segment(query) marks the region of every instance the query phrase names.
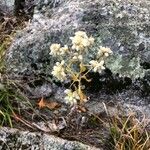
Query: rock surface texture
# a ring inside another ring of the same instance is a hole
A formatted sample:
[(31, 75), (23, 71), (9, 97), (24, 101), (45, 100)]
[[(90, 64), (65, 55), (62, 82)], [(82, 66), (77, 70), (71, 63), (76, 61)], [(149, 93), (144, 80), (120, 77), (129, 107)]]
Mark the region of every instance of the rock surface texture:
[[(12, 13), (14, 9), (14, 0), (1, 0), (0, 3), (0, 15), (2, 15), (3, 13), (7, 14), (11, 15), (9, 14), (14, 14)], [(1, 17), (2, 16), (0, 16), (0, 17)]]
[(100, 150), (100, 149), (88, 146), (83, 144), (79, 142), (76, 142), (64, 140), (60, 138), (58, 138), (54, 136), (40, 133), (25, 131), (20, 131), (16, 129), (14, 129), (2, 128), (0, 132), (0, 150), (9, 149), (17, 150), (21, 149), (23, 150), (27, 149), (38, 150)]
[[(105, 73), (101, 75), (97, 74), (90, 77), (94, 77), (91, 83), (87, 85), (91, 99), (86, 105), (91, 112), (98, 113), (102, 110), (105, 111), (102, 102), (109, 103), (112, 101), (124, 107), (122, 109), (131, 110), (142, 111), (150, 117), (150, 40), (150, 0), (37, 0), (35, 5), (33, 17), (24, 30), (18, 32), (7, 53), (6, 58), (7, 73), (9, 73), (10, 78), (25, 79), (35, 79), (40, 76), (44, 77), (48, 80), (51, 80), (51, 72), (56, 60), (49, 55), (49, 46), (53, 43), (59, 43), (63, 45), (67, 44), (71, 44), (69, 37), (74, 35), (74, 32), (81, 30), (86, 31), (88, 35), (92, 35), (95, 39), (96, 46), (92, 48), (89, 54), (92, 58), (95, 54), (95, 50), (100, 46), (106, 46), (111, 48), (114, 54), (106, 64), (107, 69)], [(39, 85), (36, 80), (35, 86), (27, 85), (28, 91), (32, 91), (33, 98), (38, 93), (40, 93), (39, 98), (42, 94), (39, 92), (43, 92), (47, 96), (53, 95), (55, 99), (61, 102), (64, 102), (63, 88), (55, 86), (55, 88), (51, 87), (51, 85), (46, 85), (45, 81)], [(33, 134), (34, 137), (40, 139), (42, 143), (49, 142), (52, 147), (52, 143), (46, 135), (42, 135), (38, 133), (37, 135)], [(58, 149), (66, 145), (64, 139), (61, 145)], [(55, 147), (52, 148), (56, 149), (60, 145), (56, 143)], [(116, 109), (113, 105), (111, 109)], [(46, 148), (50, 145), (45, 144)], [(70, 149), (73, 149), (72, 143)], [(43, 140), (44, 137), (47, 140)]]
[[(49, 54), (49, 47), (52, 43), (71, 44), (69, 37), (73, 35), (75, 31), (82, 30), (95, 37), (96, 45), (89, 54), (92, 57), (95, 53), (95, 49), (99, 47), (99, 45), (110, 47), (113, 51), (114, 54), (106, 64), (106, 66), (110, 69), (114, 76), (109, 78), (109, 81), (105, 81), (106, 87), (113, 87), (112, 89), (126, 87), (126, 83), (135, 82), (133, 89), (140, 90), (141, 94), (149, 95), (150, 91), (150, 20), (150, 0), (137, 0), (139, 1), (129, 0), (126, 1), (122, 0), (82, 0), (63, 0), (53, 1), (49, 0), (45, 1), (39, 0), (36, 3), (33, 18), (24, 30), (18, 33), (11, 46), (6, 56), (7, 62), (7, 72), (13, 77), (27, 77), (32, 76), (33, 78), (41, 74), (47, 78), (49, 78), (55, 61)], [(120, 77), (127, 77), (127, 80), (120, 80)], [(103, 84), (103, 82), (95, 82), (95, 84)], [(136, 97), (132, 98), (136, 101)], [(119, 76), (115, 77), (117, 73)], [(139, 80), (135, 79), (142, 78)]]
[[(143, 76), (143, 72), (146, 70), (141, 69), (139, 63), (144, 65), (145, 69), (149, 69), (150, 61), (150, 19), (150, 9), (149, 11), (150, 3), (148, 0), (140, 1), (108, 0), (96, 1), (98, 0), (84, 0), (78, 1), (74, 0), (64, 1), (66, 0), (54, 1), (42, 1), (38, 0), (36, 5), (32, 21), (31, 21), (25, 30), (18, 34), (11, 47), (9, 50), (7, 57), (7, 61), (9, 66), (9, 70), (16, 75), (25, 74), (42, 73), (49, 74), (52, 66), (53, 66), (53, 61), (49, 54), (49, 48), (50, 44), (54, 42), (58, 42), (62, 44), (66, 44), (70, 43), (69, 38), (75, 31), (80, 30), (84, 30), (89, 34), (95, 36), (97, 45), (109, 46), (117, 56), (113, 60), (109, 66), (111, 70), (115, 73), (119, 73), (126, 76), (136, 76), (131, 71), (135, 70), (137, 77)], [(93, 49), (89, 55), (93, 55), (94, 49)], [(135, 60), (137, 65), (133, 66)], [(122, 55), (119, 58), (117, 54)], [(139, 58), (139, 61), (136, 59)]]

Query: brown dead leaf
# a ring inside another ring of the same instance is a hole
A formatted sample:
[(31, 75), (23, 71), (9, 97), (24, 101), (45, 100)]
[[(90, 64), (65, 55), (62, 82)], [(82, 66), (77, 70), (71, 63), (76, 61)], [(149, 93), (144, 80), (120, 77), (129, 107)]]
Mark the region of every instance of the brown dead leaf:
[(55, 109), (59, 108), (61, 105), (59, 103), (55, 102), (47, 102), (46, 105), (46, 107), (52, 110)]
[(48, 108), (52, 110), (59, 108), (61, 105), (59, 103), (51, 101), (52, 102), (49, 102), (45, 101), (43, 97), (42, 97), (38, 104), (38, 105), (40, 109), (43, 108), (47, 107)]
[(45, 101), (44, 101), (43, 97), (42, 97), (38, 104), (38, 105), (40, 109), (46, 107), (45, 105)]

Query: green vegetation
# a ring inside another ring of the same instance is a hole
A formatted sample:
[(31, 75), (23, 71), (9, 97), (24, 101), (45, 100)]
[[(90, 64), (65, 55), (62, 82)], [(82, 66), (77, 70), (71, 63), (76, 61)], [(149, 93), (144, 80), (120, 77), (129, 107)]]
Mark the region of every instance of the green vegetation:
[(20, 108), (19, 109), (18, 103), (19, 105), (19, 101), (26, 102), (27, 102), (27, 100), (16, 86), (13, 80), (11, 82), (5, 74), (5, 54), (7, 50), (10, 45), (12, 40), (15, 35), (16, 30), (20, 29), (24, 27), (24, 23), (23, 19), (17, 19), (14, 17), (5, 16), (4, 14), (3, 18), (0, 18), (0, 126), (7, 125), (11, 126), (12, 128), (12, 120), (13, 114), (16, 110), (18, 112)]
[[(12, 127), (13, 126), (12, 121), (12, 117), (14, 117), (15, 112), (19, 113), (20, 109), (21, 105), (22, 105), (24, 105), (28, 108), (29, 107), (31, 107), (31, 105), (29, 101), (27, 99), (21, 92), (14, 82), (6, 80), (6, 82), (5, 82), (1, 80), (0, 89), (0, 126), (6, 125), (6, 126), (8, 125)], [(20, 102), (21, 104), (20, 106)]]
[[(11, 90), (4, 88), (6, 87), (1, 87), (0, 94), (0, 124), (1, 126), (5, 124), (9, 123), (9, 124), (12, 128), (12, 125), (11, 116), (13, 112), (13, 108), (11, 102), (14, 97), (14, 93), (12, 92), (9, 91)], [(2, 84), (1, 86), (3, 86)]]

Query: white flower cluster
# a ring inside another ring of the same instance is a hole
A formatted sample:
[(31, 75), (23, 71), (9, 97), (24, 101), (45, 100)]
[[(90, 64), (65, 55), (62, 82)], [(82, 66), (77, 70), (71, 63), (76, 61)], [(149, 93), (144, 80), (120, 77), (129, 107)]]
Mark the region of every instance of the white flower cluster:
[(106, 68), (102, 65), (104, 65), (104, 60), (101, 60), (100, 62), (93, 60), (92, 60), (89, 62), (93, 68), (94, 73), (95, 72), (99, 72), (99, 73)]
[(108, 57), (111, 53), (112, 55), (112, 50), (110, 48), (104, 47), (101, 46), (99, 50), (98, 51), (97, 55), (99, 56), (97, 57)]
[(74, 37), (70, 37), (70, 38), (72, 41), (72, 49), (74, 49), (78, 51), (81, 50), (85, 50), (85, 48), (86, 48), (93, 44), (94, 42), (94, 38), (92, 37), (88, 37), (86, 33), (82, 31), (77, 31), (79, 32), (76, 32)]
[[(55, 43), (50, 46), (50, 55), (57, 56), (61, 58), (61, 62), (57, 62), (56, 64), (53, 68), (52, 75), (62, 82), (68, 78), (66, 77), (71, 77), (69, 78), (73, 79), (73, 83), (76, 82), (80, 83), (79, 86), (81, 87), (77, 87), (76, 86), (76, 91), (68, 90), (70, 89), (65, 90), (66, 97), (65, 98), (66, 102), (72, 104), (76, 104), (78, 100), (85, 101), (83, 100), (84, 95), (82, 91), (79, 90), (79, 88), (81, 89), (82, 85), (81, 84), (81, 79), (83, 78), (87, 80), (87, 81), (89, 80), (85, 77), (87, 73), (83, 73), (85, 70), (97, 72), (101, 73), (105, 68), (104, 66), (105, 60), (108, 56), (112, 54), (112, 52), (110, 48), (104, 47), (100, 47), (98, 51), (96, 56), (96, 60), (91, 60), (88, 62), (87, 63), (86, 57), (88, 54), (88, 50), (90, 47), (94, 42), (94, 38), (92, 37), (88, 37), (86, 33), (82, 31), (79, 31), (75, 33), (75, 36), (70, 38), (72, 42), (72, 47), (70, 48), (66, 45), (62, 47), (61, 46), (60, 44), (56, 43)], [(78, 69), (76, 70), (74, 69), (78, 67)], [(65, 61), (63, 60), (65, 57)]]
[(50, 55), (56, 56), (59, 55), (63, 55), (69, 50), (67, 45), (66, 45), (63, 47), (60, 46), (62, 45), (55, 43), (50, 46), (50, 51), (51, 49)]
[(82, 61), (83, 60), (83, 56), (77, 53), (74, 53), (72, 59), (75, 61)]
[(66, 75), (64, 67), (64, 63), (66, 62), (62, 61), (61, 63), (57, 62), (55, 66), (53, 68), (52, 75), (54, 76), (61, 81), (64, 81), (66, 79)]
[(68, 104), (69, 103), (72, 105), (77, 103), (77, 100), (80, 100), (80, 98), (77, 92), (77, 91), (72, 92), (72, 91), (73, 90), (67, 89), (63, 92), (66, 94), (66, 97), (64, 98)]
[(92, 60), (88, 63), (90, 63), (92, 67), (94, 72), (98, 72), (101, 73), (103, 69), (104, 70), (105, 69), (104, 65), (104, 61), (108, 56), (112, 54), (112, 52), (110, 48), (104, 47), (100, 47), (100, 48), (97, 53), (97, 57), (99, 61), (95, 60)]

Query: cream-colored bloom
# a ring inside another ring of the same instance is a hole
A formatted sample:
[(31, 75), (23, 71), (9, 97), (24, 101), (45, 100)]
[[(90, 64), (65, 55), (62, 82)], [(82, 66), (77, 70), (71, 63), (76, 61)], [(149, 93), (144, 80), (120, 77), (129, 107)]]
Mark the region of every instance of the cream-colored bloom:
[(107, 47), (103, 47), (101, 46), (98, 52), (98, 56), (100, 57), (103, 56), (107, 57), (111, 54), (113, 53), (111, 49)]
[(72, 39), (72, 44), (75, 45), (80, 45), (82, 41), (83, 38), (80, 36), (73, 36), (75, 37), (70, 37), (71, 41)]
[(84, 49), (83, 45), (79, 44), (81, 45), (74, 45), (73, 44), (72, 49), (75, 49), (77, 51), (84, 50)]
[(87, 47), (91, 45), (91, 44), (88, 38), (84, 38), (83, 40), (82, 38), (82, 43), (84, 47)]
[(89, 62), (93, 68), (93, 71), (96, 72), (100, 72), (106, 68), (102, 65), (104, 65), (104, 61), (103, 60), (99, 62), (94, 60), (92, 60)]
[(60, 48), (60, 54), (63, 55), (69, 50), (68, 46), (66, 44), (65, 46)]
[(72, 92), (72, 90), (68, 89), (67, 88), (64, 92), (66, 95), (66, 97), (64, 98), (66, 102), (66, 103), (70, 103), (72, 105), (77, 103), (77, 100), (80, 100), (80, 98), (77, 92), (77, 91)]
[(79, 53), (75, 53), (73, 54), (74, 56), (72, 58), (73, 60), (78, 61), (79, 59), (79, 61), (83, 60), (83, 56), (78, 54)]
[(82, 31), (77, 31), (76, 33), (75, 31), (75, 36), (76, 36), (85, 37), (83, 38), (87, 37), (87, 36), (86, 32)]
[(61, 45), (56, 43), (52, 44), (50, 47), (50, 51), (51, 49), (50, 55), (57, 56), (55, 55), (60, 55), (60, 49)]
[(83, 60), (83, 56), (81, 55), (79, 55), (78, 58), (80, 61)]
[(82, 50), (83, 50), (88, 47), (92, 44), (94, 43), (94, 38), (90, 37), (89, 39), (86, 33), (82, 31), (77, 31), (79, 32), (76, 32), (74, 37), (70, 37), (70, 38), (72, 41), (72, 49), (76, 49), (77, 51)]
[(89, 41), (91, 45), (94, 43), (95, 39), (92, 37), (91, 38), (90, 36)]
[(75, 62), (76, 61), (78, 60), (77, 56), (73, 56), (72, 58)]
[(64, 65), (64, 61), (60, 62), (62, 63), (57, 62), (55, 66), (53, 68), (52, 75), (59, 79), (60, 81), (64, 81), (66, 79), (66, 75), (65, 70), (63, 66)]
[(78, 60), (78, 56), (79, 54), (78, 53), (74, 53), (72, 59), (76, 61)]

